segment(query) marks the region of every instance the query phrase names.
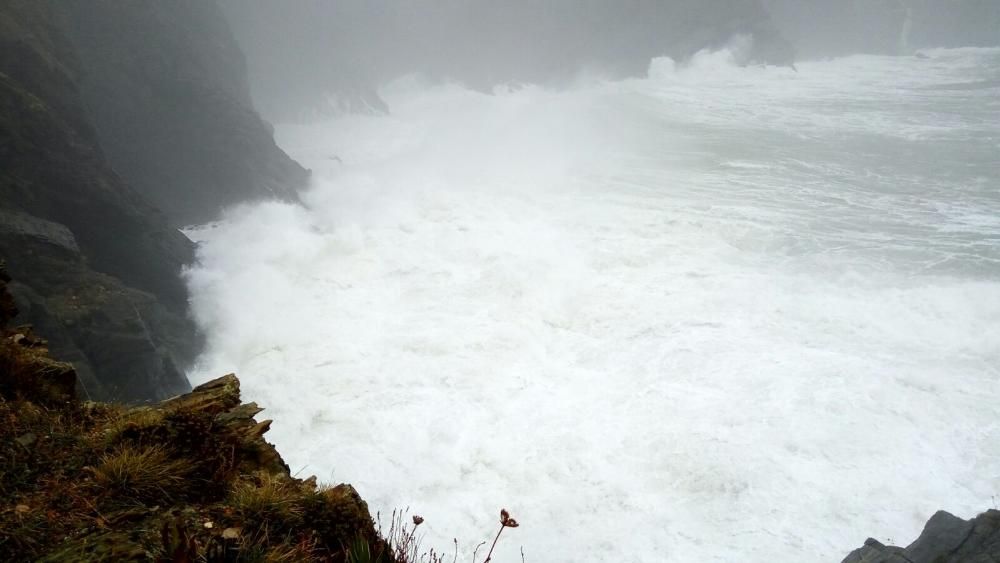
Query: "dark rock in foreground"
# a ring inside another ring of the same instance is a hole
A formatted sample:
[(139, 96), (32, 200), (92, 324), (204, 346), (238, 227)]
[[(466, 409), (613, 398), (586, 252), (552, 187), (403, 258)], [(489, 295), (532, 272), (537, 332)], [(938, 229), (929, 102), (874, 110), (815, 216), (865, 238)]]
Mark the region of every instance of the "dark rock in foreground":
[(1000, 510), (990, 510), (970, 520), (964, 520), (944, 511), (937, 512), (928, 522), (918, 539), (905, 548), (884, 545), (876, 540), (869, 538), (862, 547), (852, 552), (842, 563), (994, 563), (1000, 560)]

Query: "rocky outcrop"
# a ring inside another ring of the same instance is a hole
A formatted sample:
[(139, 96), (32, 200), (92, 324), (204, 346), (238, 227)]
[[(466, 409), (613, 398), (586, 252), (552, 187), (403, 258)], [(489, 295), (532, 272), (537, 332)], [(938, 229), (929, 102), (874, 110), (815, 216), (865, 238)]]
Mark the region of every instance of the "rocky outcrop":
[(215, 219), (223, 207), (250, 199), (265, 198), (293, 199), (297, 188), (305, 183), (308, 173), (281, 150), (274, 142), (272, 129), (256, 113), (251, 102), (244, 58), (214, 0), (148, 1), (70, 0), (51, 2), (80, 62), (79, 87), (87, 114), (94, 123), (101, 147), (115, 170), (144, 197), (165, 212), (171, 225), (181, 226)]
[(8, 284), (11, 280), (0, 262), (0, 340), (0, 371), (3, 375), (0, 379), (0, 396), (10, 396), (18, 394), (38, 404), (47, 406), (64, 404), (75, 399), (76, 393), (76, 376), (72, 365), (52, 360), (48, 355), (45, 341), (35, 337), (30, 328), (7, 329), (8, 324), (19, 312), (13, 298), (8, 289)]
[(77, 88), (81, 69), (73, 48), (56, 24), (48, 3), (31, 0), (11, 0), (0, 4), (0, 162), (0, 255), (18, 283), (14, 286), (24, 320), (45, 331), (55, 352), (77, 365), (82, 392), (93, 398), (133, 401), (165, 397), (190, 388), (179, 368), (190, 362), (197, 348), (196, 330), (187, 316), (187, 294), (179, 270), (193, 258), (193, 243), (167, 224), (165, 217), (131, 188), (107, 165)]
[(990, 510), (970, 520), (964, 520), (941, 510), (929, 520), (920, 536), (906, 548), (884, 545), (876, 540), (869, 538), (862, 547), (852, 552), (842, 563), (993, 563), (1000, 560), (1000, 510)]
[(5, 285), (9, 278), (0, 270), (0, 421), (0, 497), (0, 560), (7, 561), (348, 561), (352, 549), (368, 561), (393, 562), (390, 546), (378, 535), (366, 504), (350, 484), (319, 488), (315, 479), (295, 479), (274, 447), (263, 438), (271, 423), (254, 419), (263, 410), (253, 403), (241, 403), (239, 379), (230, 374), (195, 388), (192, 392), (153, 405), (130, 408), (98, 403), (82, 403), (74, 397), (74, 367), (49, 358), (46, 343), (25, 329), (5, 325), (17, 313)]

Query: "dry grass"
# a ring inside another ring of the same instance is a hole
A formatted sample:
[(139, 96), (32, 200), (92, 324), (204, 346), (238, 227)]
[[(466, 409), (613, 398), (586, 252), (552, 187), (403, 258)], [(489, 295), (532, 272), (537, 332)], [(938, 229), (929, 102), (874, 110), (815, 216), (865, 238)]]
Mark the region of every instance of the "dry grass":
[(97, 450), (89, 438), (89, 432), (114, 409), (57, 409), (22, 400), (0, 397), (0, 498), (5, 499), (0, 505), (0, 561), (25, 560), (27, 554), (34, 554), (79, 525), (95, 522), (93, 490), (85, 480), (84, 467), (97, 463)]
[(304, 511), (302, 500), (304, 493), (302, 487), (285, 478), (266, 474), (262, 474), (253, 479), (239, 481), (233, 488), (226, 501), (245, 522), (263, 528), (269, 522), (296, 522), (302, 519)]
[[(423, 536), (418, 534), (420, 525), (425, 521), (421, 516), (414, 515), (407, 519), (407, 510), (395, 510), (392, 515), (389, 529), (385, 536), (389, 546), (392, 560), (402, 562), (428, 561), (428, 563), (441, 563), (443, 559), (432, 549), (423, 552), (422, 547)], [(381, 533), (381, 521), (379, 527)]]
[(289, 535), (279, 539), (271, 537), (266, 528), (252, 535), (241, 536), (237, 542), (237, 548), (246, 561), (259, 561), (263, 563), (294, 563), (319, 560), (318, 549), (315, 540), (304, 538), (296, 540)]
[(173, 457), (168, 449), (161, 445), (140, 447), (122, 446), (109, 453), (102, 456), (99, 464), (90, 469), (95, 487), (102, 493), (140, 502), (154, 502), (175, 500), (181, 497), (187, 485), (186, 481), (195, 468), (195, 464), (187, 459)]

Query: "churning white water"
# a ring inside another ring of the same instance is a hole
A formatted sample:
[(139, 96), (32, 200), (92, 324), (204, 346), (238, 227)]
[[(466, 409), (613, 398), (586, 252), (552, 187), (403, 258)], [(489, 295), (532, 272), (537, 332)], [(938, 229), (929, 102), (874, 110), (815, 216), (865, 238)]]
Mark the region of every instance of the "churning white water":
[(530, 561), (838, 561), (868, 536), (906, 544), (937, 508), (968, 517), (995, 505), (1000, 491), (1000, 49), (929, 51), (930, 59), (858, 56), (786, 69), (736, 68), (725, 53), (703, 54), (686, 67), (655, 59), (647, 79), (613, 82), (589, 80), (559, 91), (528, 86), (485, 95), (456, 87), (401, 81), (384, 89), (392, 116), (349, 116), (321, 123), (279, 128), (279, 143), (315, 173), (303, 207), (269, 202), (235, 209), (217, 224), (191, 231), (202, 243), (190, 280), (198, 320), (210, 339), (192, 378), (197, 383), (233, 370), (242, 377), (245, 399), (259, 401), (276, 421), (270, 435), (295, 471), (331, 482), (350, 481), (382, 516), (403, 506), (425, 517), (426, 545), (450, 551), (453, 536), (467, 552), (495, 532), (502, 505), (522, 523), (502, 537), (495, 561)]

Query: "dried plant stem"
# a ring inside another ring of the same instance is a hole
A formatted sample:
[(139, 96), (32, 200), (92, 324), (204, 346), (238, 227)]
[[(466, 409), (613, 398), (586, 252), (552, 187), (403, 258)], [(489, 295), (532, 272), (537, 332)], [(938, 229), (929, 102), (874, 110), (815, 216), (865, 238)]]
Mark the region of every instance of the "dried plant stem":
[(480, 542), (476, 547), (473, 553), (472, 561), (475, 563), (477, 559), (479, 549), (487, 542), (483, 541), (485, 542)]
[(489, 563), (491, 560), (492, 554), (500, 536), (503, 530), (506, 526), (502, 524), (487, 555), (487, 556), (483, 563)]

